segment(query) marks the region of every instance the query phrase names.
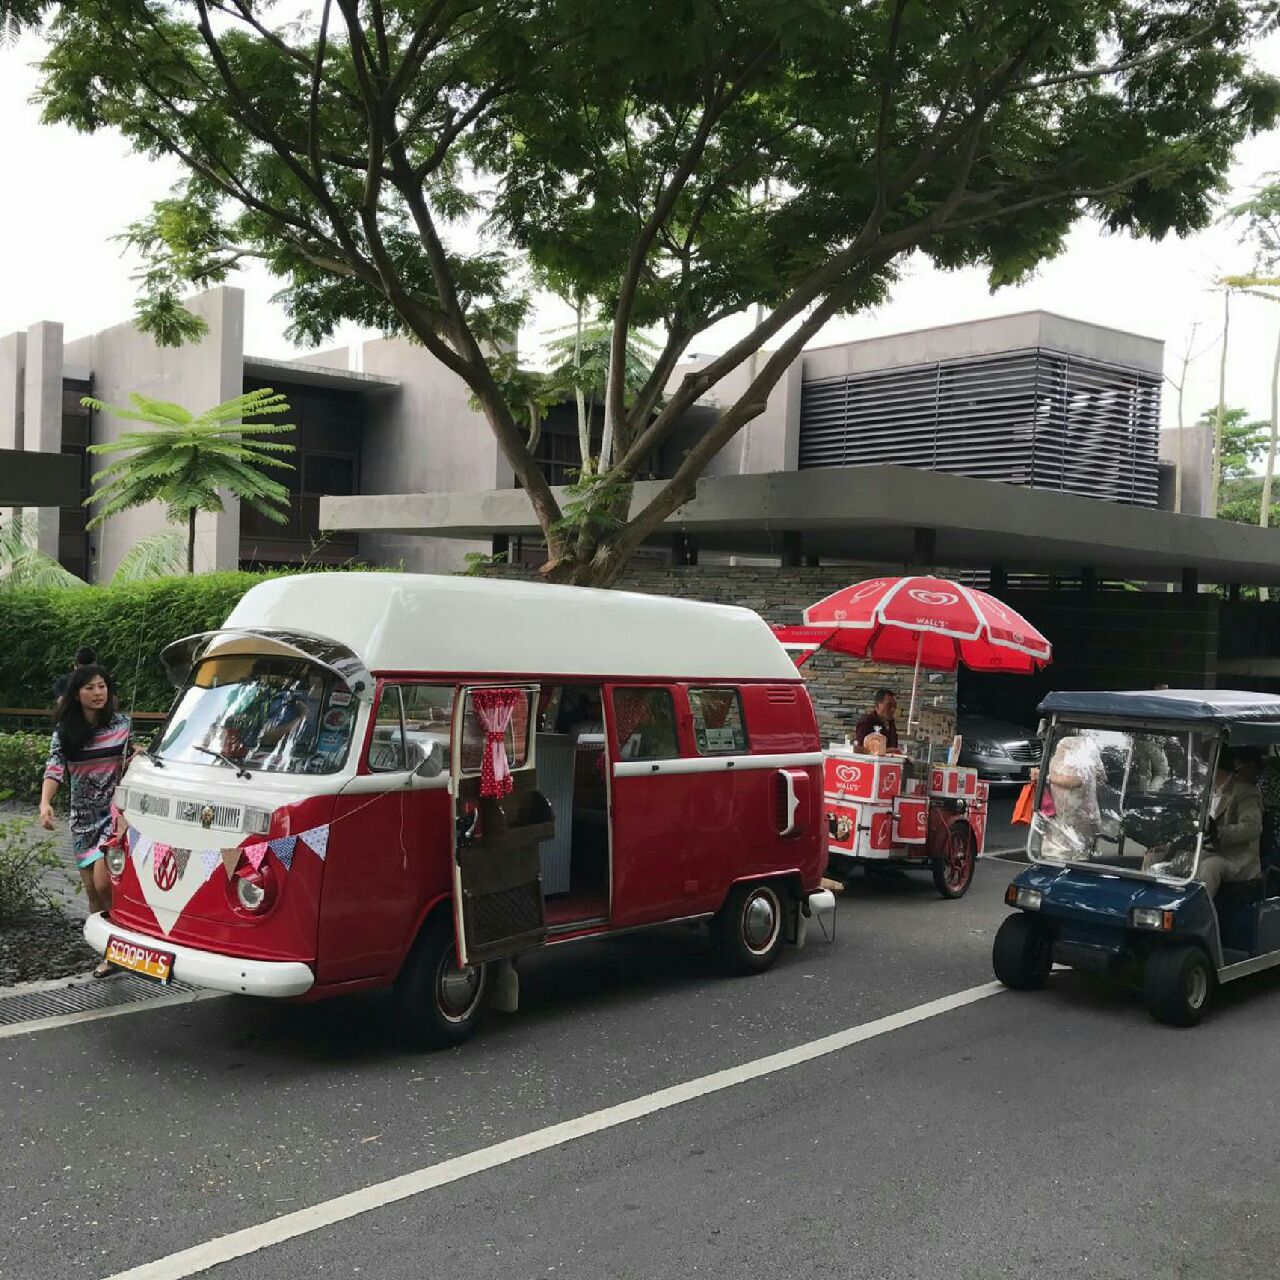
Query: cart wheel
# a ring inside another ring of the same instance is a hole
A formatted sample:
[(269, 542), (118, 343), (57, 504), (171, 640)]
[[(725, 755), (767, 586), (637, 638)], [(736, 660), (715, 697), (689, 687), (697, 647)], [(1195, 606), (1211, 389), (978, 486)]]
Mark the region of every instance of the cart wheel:
[(949, 830), (943, 852), (932, 859), (931, 867), (935, 886), (944, 899), (958, 899), (966, 893), (972, 881), (975, 865), (975, 846), (969, 829), (962, 824), (957, 824)]
[(437, 917), (427, 924), (409, 956), (394, 988), (394, 1004), (397, 1026), (405, 1040), (416, 1047), (435, 1049), (460, 1043), (474, 1034), (483, 1014), (488, 975), (486, 964), (458, 967), (453, 924), (443, 917)]
[(1194, 944), (1161, 948), (1152, 952), (1147, 961), (1145, 975), (1145, 995), (1149, 1011), (1158, 1021), (1177, 1026), (1193, 1026), (1199, 1022), (1210, 1001), (1215, 981), (1213, 967), (1202, 949)]
[(735, 885), (720, 910), (711, 922), (711, 936), (722, 966), (731, 974), (750, 974), (762, 972), (772, 965), (780, 951), (783, 939), (784, 900), (778, 887), (765, 881)]
[(1052, 938), (1049, 928), (1044, 921), (1034, 916), (1019, 912), (1007, 917), (1000, 927), (994, 940), (992, 960), (995, 977), (1007, 987), (1016, 990), (1037, 990), (1044, 987), (1052, 966)]

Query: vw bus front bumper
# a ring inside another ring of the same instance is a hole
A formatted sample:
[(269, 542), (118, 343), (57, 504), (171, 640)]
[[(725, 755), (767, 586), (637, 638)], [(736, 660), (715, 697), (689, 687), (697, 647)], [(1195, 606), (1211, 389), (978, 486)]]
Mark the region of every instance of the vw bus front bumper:
[(173, 956), (171, 978), (199, 987), (231, 993), (280, 998), (297, 997), (309, 991), (314, 984), (314, 975), (309, 965), (296, 961), (265, 961), (239, 958), (188, 947), (114, 925), (99, 912), (88, 916), (83, 931), (86, 942), (99, 954), (104, 954), (112, 937), (137, 946), (166, 953)]

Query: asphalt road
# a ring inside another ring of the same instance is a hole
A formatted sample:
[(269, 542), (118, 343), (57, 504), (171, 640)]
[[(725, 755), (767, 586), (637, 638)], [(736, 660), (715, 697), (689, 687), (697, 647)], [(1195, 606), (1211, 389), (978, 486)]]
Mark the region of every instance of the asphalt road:
[[(1062, 973), (1036, 996), (1003, 993), (311, 1232), (215, 1268), (215, 1280), (266, 1276), (491, 1277), (819, 1276), (896, 1277), (1274, 1277), (1280, 1255), (1280, 1126), (1270, 1099), (1280, 1072), (1280, 979), (1264, 975), (1228, 989), (1202, 1027), (1185, 1033), (1152, 1024), (1134, 993)], [(472, 1043), (441, 1055), (413, 1055), (396, 1048), (373, 998), (298, 1008), (224, 998), (0, 1040), (5, 1160), (0, 1175), (0, 1277), (102, 1277), (382, 1181), (989, 982), (989, 950), (1010, 868), (985, 861), (964, 901), (943, 903), (925, 876), (856, 887), (839, 912), (836, 942), (787, 951), (770, 974), (732, 981), (714, 975), (702, 930), (678, 929), (559, 949), (522, 965), (522, 1011), (493, 1017)]]

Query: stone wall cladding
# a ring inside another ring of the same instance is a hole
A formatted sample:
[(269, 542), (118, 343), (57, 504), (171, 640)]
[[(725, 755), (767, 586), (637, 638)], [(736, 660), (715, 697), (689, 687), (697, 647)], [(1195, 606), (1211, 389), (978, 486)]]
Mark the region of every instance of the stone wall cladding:
[[(875, 568), (851, 565), (812, 567), (791, 567), (699, 565), (631, 567), (618, 584), (619, 589), (751, 608), (771, 624), (800, 624), (802, 609), (838, 589), (877, 574)], [(801, 668), (814, 703), (823, 740), (843, 740), (861, 714), (871, 706), (874, 692), (882, 686), (896, 689), (901, 705), (899, 720), (904, 725), (912, 678), (912, 669), (867, 662), (838, 655), (818, 653)], [(956, 703), (956, 674), (921, 673), (921, 702), (938, 702), (954, 710)], [(494, 569), (494, 573), (533, 577), (532, 571), (516, 566)]]

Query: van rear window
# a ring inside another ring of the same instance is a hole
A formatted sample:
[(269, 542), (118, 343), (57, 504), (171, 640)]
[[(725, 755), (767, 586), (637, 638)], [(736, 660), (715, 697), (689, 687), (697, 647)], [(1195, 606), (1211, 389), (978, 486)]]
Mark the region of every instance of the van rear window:
[(613, 704), (614, 735), (620, 760), (626, 761), (672, 759), (679, 755), (673, 699), (669, 690), (649, 687), (616, 688), (612, 694)]
[(689, 688), (689, 699), (692, 713), (696, 746), (700, 755), (712, 755), (745, 753), (748, 749), (747, 735), (739, 693), (735, 688), (722, 687), (710, 688)]

